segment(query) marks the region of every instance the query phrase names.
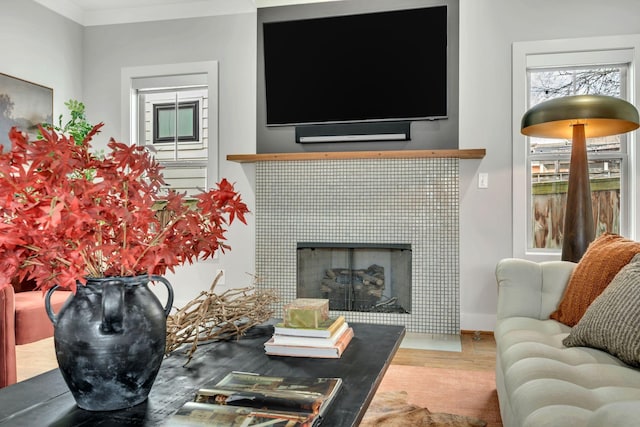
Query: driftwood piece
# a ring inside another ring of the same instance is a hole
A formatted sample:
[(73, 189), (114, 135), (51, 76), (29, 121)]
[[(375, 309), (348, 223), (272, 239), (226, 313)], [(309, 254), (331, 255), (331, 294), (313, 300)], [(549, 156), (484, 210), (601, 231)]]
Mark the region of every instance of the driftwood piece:
[(373, 264), (365, 269), (354, 269), (340, 268), (326, 269), (324, 277), (320, 281), (320, 290), (324, 297), (329, 299), (332, 306), (337, 310), (345, 309), (348, 310), (356, 309), (360, 310), (375, 306), (383, 296), (385, 285), (384, 267)]
[(225, 339), (235, 336), (240, 337), (250, 328), (267, 320), (274, 315), (270, 305), (277, 300), (274, 291), (257, 291), (253, 286), (237, 289), (230, 289), (219, 295), (215, 293), (214, 289), (222, 275), (221, 271), (214, 280), (209, 290), (201, 292), (197, 297), (167, 317), (167, 334), (165, 355), (185, 344), (192, 344), (186, 351), (188, 359), (185, 365), (189, 363), (199, 343), (212, 340)]
[(363, 272), (357, 275), (362, 279), (362, 280), (364, 284), (369, 285), (369, 284), (379, 286), (383, 286), (384, 284), (384, 276), (381, 278), (370, 275)]
[(379, 299), (381, 298), (383, 293), (383, 289), (381, 288), (367, 288), (366, 293), (368, 295), (370, 295), (375, 297)]
[(326, 287), (332, 290), (340, 289), (341, 288), (345, 286), (343, 285), (338, 283), (334, 280), (329, 279), (325, 278), (326, 279), (322, 279), (321, 283), (322, 287)]

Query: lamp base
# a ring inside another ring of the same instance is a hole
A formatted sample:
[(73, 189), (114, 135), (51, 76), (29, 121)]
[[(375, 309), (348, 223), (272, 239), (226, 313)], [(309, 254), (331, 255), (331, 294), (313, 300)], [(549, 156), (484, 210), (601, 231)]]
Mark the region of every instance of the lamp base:
[(575, 124), (573, 128), (573, 137), (570, 166), (564, 224), (562, 254), (561, 259), (564, 261), (579, 262), (589, 245), (594, 239), (595, 235), (589, 173), (584, 124)]

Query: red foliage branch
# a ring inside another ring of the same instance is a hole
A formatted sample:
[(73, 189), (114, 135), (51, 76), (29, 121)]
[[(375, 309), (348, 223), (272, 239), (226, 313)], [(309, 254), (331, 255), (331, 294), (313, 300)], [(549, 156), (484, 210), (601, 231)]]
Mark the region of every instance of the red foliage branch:
[[(212, 190), (198, 194), (191, 203), (184, 194), (172, 193), (160, 194), (159, 189), (164, 183), (160, 166), (144, 147), (126, 145), (112, 139), (108, 145), (110, 152), (102, 158), (90, 153), (90, 139), (102, 128), (102, 123), (95, 126), (80, 145), (76, 145), (73, 139), (41, 128), (42, 139), (31, 141), (14, 127), (9, 134), (12, 145), (10, 152), (0, 149), (0, 288), (9, 284), (13, 277), (34, 279), (40, 289), (46, 290), (55, 285), (75, 290), (76, 282), (85, 283), (87, 277), (128, 276), (143, 274), (163, 274), (176, 266), (212, 257), (217, 250), (229, 249), (225, 242), (226, 229), (236, 218), (246, 224), (244, 216), (249, 210), (231, 183), (224, 179)], [(157, 211), (158, 203), (164, 203), (163, 214), (165, 221), (160, 221)]]

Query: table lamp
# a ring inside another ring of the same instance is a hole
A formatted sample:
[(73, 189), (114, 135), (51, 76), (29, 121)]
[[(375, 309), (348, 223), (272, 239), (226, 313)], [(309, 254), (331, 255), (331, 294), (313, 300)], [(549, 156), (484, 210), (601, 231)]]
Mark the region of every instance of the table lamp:
[(589, 170), (587, 159), (586, 138), (590, 138), (614, 135), (635, 130), (640, 126), (638, 111), (632, 104), (619, 98), (602, 95), (577, 95), (548, 100), (531, 108), (522, 116), (521, 131), (524, 135), (546, 138), (572, 139), (570, 166), (564, 221), (562, 255), (561, 260), (578, 262), (595, 236), (592, 207)]

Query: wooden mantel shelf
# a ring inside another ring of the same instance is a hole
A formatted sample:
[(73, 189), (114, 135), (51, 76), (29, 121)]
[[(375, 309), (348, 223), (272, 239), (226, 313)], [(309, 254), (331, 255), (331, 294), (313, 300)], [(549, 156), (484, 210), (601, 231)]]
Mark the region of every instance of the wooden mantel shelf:
[(486, 149), (468, 149), (452, 150), (406, 150), (384, 151), (361, 151), (339, 152), (315, 152), (293, 153), (239, 154), (233, 154), (227, 155), (227, 160), (242, 163), (248, 163), (268, 161), (288, 161), (311, 160), (339, 160), (362, 159), (398, 159), (421, 158), (448, 158), (471, 159), (481, 159), (485, 157), (486, 153)]

